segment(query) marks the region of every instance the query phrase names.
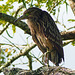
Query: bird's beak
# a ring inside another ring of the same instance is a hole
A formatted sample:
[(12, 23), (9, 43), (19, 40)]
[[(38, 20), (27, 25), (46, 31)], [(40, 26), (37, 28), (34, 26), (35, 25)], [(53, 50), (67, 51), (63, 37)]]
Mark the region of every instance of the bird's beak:
[(20, 21), (24, 19), (24, 15), (22, 15), (22, 16), (15, 20), (14, 23), (18, 21)]

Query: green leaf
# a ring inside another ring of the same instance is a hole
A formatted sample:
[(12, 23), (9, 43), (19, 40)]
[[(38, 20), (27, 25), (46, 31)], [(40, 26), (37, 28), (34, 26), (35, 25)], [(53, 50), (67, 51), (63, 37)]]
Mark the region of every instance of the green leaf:
[(12, 25), (13, 35), (16, 31), (16, 29), (15, 25)]
[(70, 19), (67, 21), (75, 22), (75, 19)]
[(25, 6), (26, 9), (26, 5), (25, 0), (21, 0), (23, 1), (23, 5)]
[(11, 38), (13, 38), (9, 33), (6, 29), (6, 31), (7, 35)]
[(73, 40), (72, 45), (75, 46), (75, 41), (74, 42)]
[(18, 3), (21, 3), (22, 1), (23, 0), (19, 0)]

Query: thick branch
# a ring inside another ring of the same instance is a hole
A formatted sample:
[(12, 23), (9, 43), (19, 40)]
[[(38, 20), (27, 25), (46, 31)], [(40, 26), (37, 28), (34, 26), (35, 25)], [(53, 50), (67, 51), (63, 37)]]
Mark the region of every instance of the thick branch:
[(45, 67), (41, 67), (36, 70), (32, 71), (22, 69), (18, 68), (14, 68), (10, 69), (7, 68), (3, 71), (5, 75), (14, 75), (12, 74), (17, 75), (75, 75), (75, 71), (71, 71), (73, 70), (67, 68), (61, 67), (59, 66), (58, 68), (57, 66), (53, 67), (49, 66), (51, 67), (43, 66)]
[[(1, 31), (0, 29), (0, 35), (7, 29), (10, 24), (9, 22)], [(24, 8), (23, 4), (16, 12), (14, 17), (16, 18), (19, 11), (23, 8)]]
[(62, 32), (61, 33), (62, 39), (65, 40), (75, 39), (75, 29), (74, 31)]
[[(14, 20), (15, 22), (16, 18), (6, 14), (2, 13), (0, 13), (0, 18), (1, 20), (5, 20), (5, 21), (13, 24), (16, 26), (17, 26), (23, 30), (27, 33), (30, 34), (30, 31), (26, 23), (21, 21), (17, 22), (14, 24)], [(75, 39), (75, 29), (74, 31), (62, 32), (61, 33), (62, 39), (65, 40)]]
[[(6, 14), (2, 13), (0, 13), (0, 19), (10, 23), (14, 24), (14, 22), (16, 19), (16, 18)], [(30, 31), (26, 23), (21, 21), (20, 22), (16, 22), (15, 25), (16, 26), (17, 26), (23, 30), (27, 33), (30, 34)]]

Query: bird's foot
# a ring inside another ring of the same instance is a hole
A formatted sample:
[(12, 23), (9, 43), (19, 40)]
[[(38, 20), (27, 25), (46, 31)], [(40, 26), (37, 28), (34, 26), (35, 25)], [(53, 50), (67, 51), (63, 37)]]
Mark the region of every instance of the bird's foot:
[(48, 60), (49, 56), (49, 52), (46, 52), (43, 54), (42, 61), (45, 65), (49, 67), (49, 58)]

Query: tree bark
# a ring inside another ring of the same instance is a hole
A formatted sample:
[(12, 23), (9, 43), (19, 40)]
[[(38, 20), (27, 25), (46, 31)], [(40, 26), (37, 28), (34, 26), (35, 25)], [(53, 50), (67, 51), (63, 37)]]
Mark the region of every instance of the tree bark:
[(15, 23), (13, 22), (17, 19), (15, 17), (2, 13), (0, 13), (0, 19), (10, 23), (11, 24), (13, 24), (18, 27), (25, 31), (26, 33), (30, 34), (30, 30), (25, 22), (20, 21)]
[(75, 29), (74, 31), (70, 31), (66, 32), (65, 31), (61, 32), (61, 36), (63, 40), (66, 40), (75, 39)]
[(35, 70), (29, 71), (31, 70), (26, 70), (18, 68), (7, 69), (9, 68), (4, 69), (4, 74), (7, 75), (14, 75), (12, 74), (17, 75), (75, 75), (75, 70), (73, 70), (66, 68), (58, 66), (51, 67), (50, 65), (50, 67), (44, 66), (41, 67)]

